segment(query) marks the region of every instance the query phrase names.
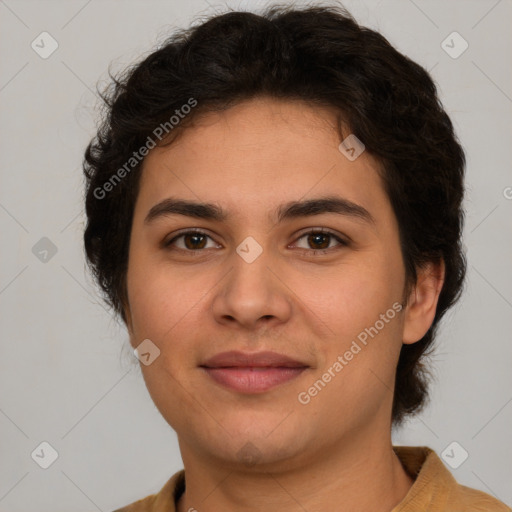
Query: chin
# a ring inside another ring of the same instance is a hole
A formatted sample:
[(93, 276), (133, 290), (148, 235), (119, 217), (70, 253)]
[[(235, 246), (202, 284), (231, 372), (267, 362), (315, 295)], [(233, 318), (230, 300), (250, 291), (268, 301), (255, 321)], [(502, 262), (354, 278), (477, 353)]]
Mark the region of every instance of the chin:
[(194, 436), (199, 442), (201, 449), (207, 452), (221, 463), (230, 467), (240, 469), (241, 466), (263, 470), (276, 470), (281, 467), (289, 467), (291, 461), (305, 453), (308, 443), (304, 436), (304, 426), (295, 425), (291, 422), (286, 425), (286, 415), (277, 416), (269, 418), (267, 413), (267, 417), (257, 422), (253, 414), (251, 418), (240, 418), (235, 422), (223, 421), (222, 427), (217, 428), (212, 432), (196, 432)]
[(272, 442), (268, 439), (264, 437), (253, 439), (246, 437), (244, 438), (233, 439), (228, 443), (224, 443), (217, 451), (211, 444), (208, 448), (211, 455), (219, 460), (219, 463), (231, 470), (244, 468), (249, 471), (258, 472), (274, 472), (286, 469), (288, 470), (294, 466), (293, 461), (300, 457), (301, 453), (297, 446), (292, 439), (287, 443), (282, 440), (275, 440)]
[(298, 426), (293, 422), (296, 421), (295, 414), (291, 411), (282, 408), (278, 411), (244, 411), (243, 409), (235, 412), (222, 414), (220, 423), (231, 436), (232, 440), (238, 440), (239, 444), (245, 440), (249, 441), (262, 440), (260, 442), (276, 440), (287, 437), (291, 437), (298, 435)]

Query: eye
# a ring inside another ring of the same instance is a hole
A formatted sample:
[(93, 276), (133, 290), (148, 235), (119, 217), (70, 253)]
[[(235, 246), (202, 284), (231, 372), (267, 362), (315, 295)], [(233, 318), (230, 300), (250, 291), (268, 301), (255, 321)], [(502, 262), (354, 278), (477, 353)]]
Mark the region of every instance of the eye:
[[(300, 236), (298, 240), (304, 239), (305, 237), (307, 245), (313, 246), (313, 249), (304, 248), (305, 251), (314, 255), (328, 253), (340, 246), (349, 246), (348, 242), (343, 239), (332, 232), (329, 231), (322, 228), (307, 231)], [(338, 242), (338, 246), (331, 247), (331, 243), (333, 240)]]
[[(190, 231), (183, 232), (172, 238), (171, 240), (164, 242), (164, 247), (176, 246), (178, 249), (189, 252), (200, 251), (206, 248), (208, 238), (212, 240), (210, 236), (202, 231), (196, 230), (188, 230)], [(176, 243), (179, 239), (183, 239), (181, 244)]]
[[(299, 248), (307, 253), (315, 255), (328, 253), (340, 246), (348, 246), (349, 243), (334, 233), (322, 228), (315, 228), (304, 233), (296, 240), (306, 239), (306, 243), (314, 248)], [(164, 248), (171, 248), (171, 246), (179, 250), (191, 253), (200, 252), (204, 249), (212, 248), (207, 246), (208, 239), (213, 240), (207, 233), (199, 230), (190, 230), (179, 233), (168, 241), (163, 242)], [(330, 246), (333, 241), (339, 242), (337, 246)], [(214, 243), (213, 248), (219, 246)]]

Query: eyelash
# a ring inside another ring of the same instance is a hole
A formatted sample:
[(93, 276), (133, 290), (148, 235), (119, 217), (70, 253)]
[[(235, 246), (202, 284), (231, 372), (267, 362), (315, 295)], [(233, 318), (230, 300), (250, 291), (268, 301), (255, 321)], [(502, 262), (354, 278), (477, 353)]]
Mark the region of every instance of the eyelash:
[[(299, 249), (299, 251), (316, 256), (319, 254), (326, 254), (342, 247), (348, 246), (349, 242), (343, 239), (332, 232), (323, 228), (316, 228), (303, 233), (296, 239), (299, 240), (308, 235), (316, 234), (320, 234), (332, 237), (339, 243), (339, 246), (325, 249)], [(164, 248), (170, 249), (173, 243), (180, 238), (187, 235), (198, 235), (205, 236), (213, 240), (211, 236), (204, 232), (199, 230), (188, 230), (180, 233), (175, 236), (170, 240), (163, 243)], [(199, 253), (203, 252), (207, 249), (184, 249), (178, 248), (177, 250), (188, 253), (192, 255), (199, 255)]]

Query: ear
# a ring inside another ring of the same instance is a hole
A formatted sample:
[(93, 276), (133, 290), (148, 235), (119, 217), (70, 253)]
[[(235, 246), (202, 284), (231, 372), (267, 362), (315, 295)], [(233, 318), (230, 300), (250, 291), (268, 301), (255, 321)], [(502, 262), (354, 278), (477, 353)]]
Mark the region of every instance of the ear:
[(445, 265), (443, 259), (439, 262), (430, 262), (426, 265), (417, 271), (417, 280), (409, 295), (405, 310), (405, 314), (403, 336), (403, 344), (411, 344), (420, 340), (426, 333), (432, 324), (434, 319), (439, 296), (444, 283), (445, 273)]

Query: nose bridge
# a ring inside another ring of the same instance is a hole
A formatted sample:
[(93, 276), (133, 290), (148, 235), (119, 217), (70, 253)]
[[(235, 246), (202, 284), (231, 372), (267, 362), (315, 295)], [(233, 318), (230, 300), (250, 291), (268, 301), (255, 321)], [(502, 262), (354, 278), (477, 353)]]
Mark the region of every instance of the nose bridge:
[(217, 321), (224, 322), (228, 320), (235, 321), (247, 327), (256, 325), (260, 319), (280, 319), (274, 321), (283, 321), (289, 316), (290, 310), (289, 299), (286, 294), (286, 289), (279, 281), (276, 276), (276, 270), (272, 271), (272, 265), (273, 259), (270, 250), (263, 248), (255, 238), (249, 236), (241, 242), (231, 256), (232, 266), (213, 302), (212, 308)]
[(238, 246), (232, 258), (233, 266), (229, 280), (227, 292), (238, 306), (242, 306), (246, 309), (253, 309), (256, 311), (268, 304), (274, 283), (272, 283), (271, 274), (268, 268), (270, 261), (270, 254), (268, 249), (264, 249), (253, 237), (247, 237)]

